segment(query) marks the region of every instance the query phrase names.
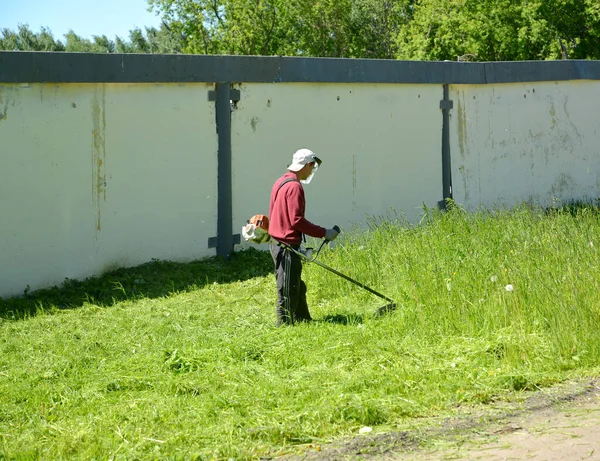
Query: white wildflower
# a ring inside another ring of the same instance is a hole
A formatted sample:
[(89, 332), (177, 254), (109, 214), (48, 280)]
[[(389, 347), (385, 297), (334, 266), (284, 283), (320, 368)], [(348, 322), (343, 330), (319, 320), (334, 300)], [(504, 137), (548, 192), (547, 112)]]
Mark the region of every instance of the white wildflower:
[(497, 282), (498, 278), (496, 275), (492, 275), (494, 276), (491, 276), (490, 281), (494, 283)]
[(507, 292), (511, 292), (514, 291), (514, 288), (512, 284), (507, 284), (505, 288)]
[(368, 433), (372, 431), (372, 428), (367, 426), (363, 427), (359, 430), (360, 435), (361, 434), (363, 434)]

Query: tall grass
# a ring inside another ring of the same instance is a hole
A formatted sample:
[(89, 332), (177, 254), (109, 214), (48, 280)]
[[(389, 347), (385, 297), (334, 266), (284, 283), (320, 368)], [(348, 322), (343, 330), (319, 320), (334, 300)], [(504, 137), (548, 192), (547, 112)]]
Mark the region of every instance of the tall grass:
[(399, 308), (385, 316), (374, 315), (382, 300), (315, 265), (304, 266), (314, 323), (275, 328), (275, 283), (269, 254), (250, 250), (238, 253), (229, 261), (213, 260), (186, 265), (156, 262), (55, 288), (0, 302), (0, 458), (14, 459), (251, 459), (318, 446), (338, 436), (356, 434), (363, 425), (382, 430), (404, 426), (417, 417), (443, 414), (455, 406), (480, 403), (576, 377), (596, 374), (600, 363), (599, 253), (600, 215), (595, 207), (585, 206), (548, 211), (527, 207), (467, 214), (455, 206), (445, 213), (426, 209), (420, 226), (409, 226), (399, 218), (373, 218), (368, 230), (349, 232), (323, 251), (318, 260), (396, 300)]

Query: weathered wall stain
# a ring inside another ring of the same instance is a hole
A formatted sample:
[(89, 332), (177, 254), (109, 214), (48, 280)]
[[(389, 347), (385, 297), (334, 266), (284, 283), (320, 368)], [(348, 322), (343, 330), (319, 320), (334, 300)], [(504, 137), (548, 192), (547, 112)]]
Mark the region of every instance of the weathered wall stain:
[[(458, 125), (457, 129), (459, 145), (459, 149), (462, 159), (464, 160), (466, 156), (466, 144), (467, 140), (466, 123), (466, 111), (464, 101), (465, 93), (460, 91), (457, 94), (457, 121)], [(469, 171), (464, 164), (458, 168), (462, 178), (463, 185), (463, 189), (465, 192), (467, 202), (469, 199), (469, 188), (467, 187), (468, 183)]]
[(260, 120), (258, 117), (253, 117), (250, 123), (254, 133), (255, 131), (256, 133), (256, 129), (258, 124)]
[(8, 96), (7, 96), (3, 93), (5, 93), (4, 89), (0, 86), (0, 121), (8, 119), (7, 118), (8, 109), (9, 101)]
[(572, 190), (575, 184), (575, 182), (570, 174), (564, 173), (560, 173), (557, 177), (555, 182), (551, 188), (551, 194), (553, 197), (557, 196), (561, 196), (568, 192)]
[(551, 96), (548, 96), (547, 99), (548, 100), (550, 104), (550, 108), (549, 113), (551, 117), (551, 130), (552, 130), (556, 127), (557, 123), (556, 110)]
[(567, 107), (568, 103), (568, 95), (566, 95), (565, 98), (563, 108), (568, 121), (573, 129), (574, 132), (577, 138), (581, 138), (581, 134), (576, 124), (572, 121), (571, 116), (569, 112)]
[(581, 134), (578, 128), (573, 122), (567, 108), (568, 102), (568, 95), (560, 94), (563, 101), (563, 109), (558, 115), (554, 101), (550, 101), (550, 113), (552, 120), (550, 136), (553, 141), (550, 155), (559, 158), (566, 154), (572, 155), (582, 143)]
[[(552, 200), (571, 200), (598, 196), (600, 177), (598, 170), (598, 150), (594, 142), (600, 130), (593, 115), (597, 112), (593, 97), (600, 88), (595, 82), (555, 88), (548, 85), (541, 89), (525, 90), (527, 98), (523, 100), (523, 93), (515, 94), (510, 86), (494, 88), (467, 87), (463, 90), (456, 89), (453, 93), (456, 108), (455, 133), (453, 140), (457, 153), (454, 165), (456, 200), (473, 209), (481, 205), (492, 206), (499, 203), (510, 205), (525, 200), (545, 206)], [(472, 98), (483, 93), (486, 97), (485, 104), (468, 104)]]
[(460, 151), (463, 158), (466, 156), (467, 130), (466, 110), (464, 106), (464, 92), (458, 99), (458, 125), (459, 147)]
[(356, 155), (352, 155), (352, 177), (353, 199), (353, 206), (352, 211), (356, 211), (357, 204), (356, 199), (357, 175), (356, 164)]
[(469, 184), (467, 180), (467, 173), (465, 165), (461, 165), (458, 169), (460, 172), (462, 177), (463, 189), (465, 199), (464, 200), (468, 203), (470, 200), (470, 193)]
[(92, 103), (92, 120), (93, 124), (92, 135), (92, 195), (97, 214), (96, 223), (96, 227), (97, 231), (101, 231), (101, 204), (102, 200), (106, 201), (106, 120), (106, 88), (104, 84), (100, 84), (96, 86)]

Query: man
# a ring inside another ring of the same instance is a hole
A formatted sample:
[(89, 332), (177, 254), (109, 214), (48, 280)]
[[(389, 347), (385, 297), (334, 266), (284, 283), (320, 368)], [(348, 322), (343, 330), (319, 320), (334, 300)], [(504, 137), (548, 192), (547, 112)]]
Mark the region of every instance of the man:
[(274, 183), (271, 194), (269, 212), (269, 233), (273, 239), (270, 248), (275, 267), (278, 293), (277, 310), (277, 324), (279, 325), (312, 320), (306, 300), (306, 284), (301, 280), (302, 268), (301, 257), (278, 242), (288, 245), (295, 250), (299, 248), (303, 238), (303, 234), (317, 238), (324, 238), (331, 241), (337, 237), (338, 231), (321, 227), (312, 223), (305, 218), (305, 197), (302, 184), (309, 184), (322, 161), (310, 149), (301, 149), (294, 153), (292, 162), (285, 174)]

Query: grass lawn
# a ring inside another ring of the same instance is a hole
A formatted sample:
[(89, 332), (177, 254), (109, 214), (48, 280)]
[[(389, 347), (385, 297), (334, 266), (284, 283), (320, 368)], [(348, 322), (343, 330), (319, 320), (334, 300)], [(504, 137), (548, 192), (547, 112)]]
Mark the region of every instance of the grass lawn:
[(460, 405), (483, 403), (577, 377), (598, 375), (600, 358), (600, 211), (589, 205), (546, 211), (524, 206), (515, 209), (466, 213), (456, 207), (445, 213), (425, 209), (422, 223), (413, 227), (396, 218), (371, 219), (368, 230), (347, 232), (319, 255), (319, 260), (397, 301), (398, 309), (383, 316), (374, 314), (386, 302), (314, 264), (305, 265), (304, 271), (314, 323), (275, 328), (275, 282), (269, 253), (252, 250), (237, 252), (228, 262), (216, 259), (186, 264), (157, 261), (82, 281), (65, 280), (65, 285), (0, 301), (0, 459), (252, 459), (305, 450), (371, 426), (375, 432), (395, 429), (424, 416), (441, 415)]

